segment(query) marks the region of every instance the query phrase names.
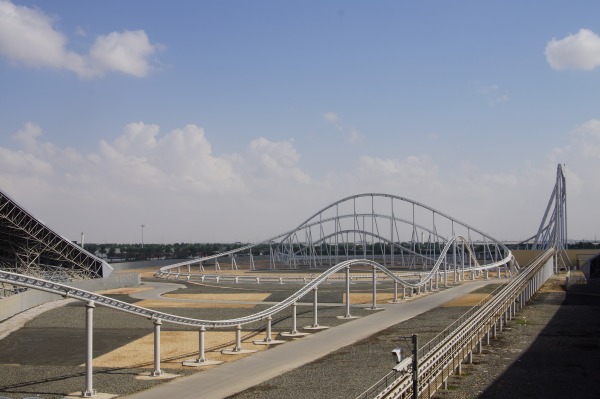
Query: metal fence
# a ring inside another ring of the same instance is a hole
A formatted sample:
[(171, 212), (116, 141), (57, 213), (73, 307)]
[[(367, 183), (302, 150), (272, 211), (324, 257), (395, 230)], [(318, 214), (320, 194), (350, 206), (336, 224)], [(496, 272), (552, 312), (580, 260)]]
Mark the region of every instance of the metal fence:
[[(544, 252), (507, 285), (502, 287), (464, 315), (436, 337), (418, 349), (417, 356), (419, 360), (417, 370), (403, 373), (392, 371), (358, 397), (358, 399), (409, 398), (430, 398), (441, 386), (446, 384), (450, 375), (461, 371), (462, 361), (472, 362), (472, 355), (475, 350), (481, 353), (483, 342), (489, 343), (490, 337), (495, 337), (497, 333), (532, 296), (553, 273), (554, 248)], [(416, 379), (417, 393), (412, 391)]]

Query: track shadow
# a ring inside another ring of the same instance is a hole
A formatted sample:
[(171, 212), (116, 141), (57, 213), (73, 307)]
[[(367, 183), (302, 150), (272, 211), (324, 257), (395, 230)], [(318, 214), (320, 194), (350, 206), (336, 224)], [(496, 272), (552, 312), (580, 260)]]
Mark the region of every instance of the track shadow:
[(599, 378), (600, 374), (600, 290), (595, 293), (575, 293), (569, 292), (565, 295), (549, 295), (546, 300), (560, 302), (560, 308), (528, 349), (497, 379), (478, 397), (487, 399), (496, 398), (575, 398), (579, 399), (600, 398)]

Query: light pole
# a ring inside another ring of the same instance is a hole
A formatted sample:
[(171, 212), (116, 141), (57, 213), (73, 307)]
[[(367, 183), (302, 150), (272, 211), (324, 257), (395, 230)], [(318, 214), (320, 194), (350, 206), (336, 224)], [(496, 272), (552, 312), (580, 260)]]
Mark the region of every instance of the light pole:
[(144, 230), (145, 224), (141, 224), (141, 245), (142, 249), (144, 245)]

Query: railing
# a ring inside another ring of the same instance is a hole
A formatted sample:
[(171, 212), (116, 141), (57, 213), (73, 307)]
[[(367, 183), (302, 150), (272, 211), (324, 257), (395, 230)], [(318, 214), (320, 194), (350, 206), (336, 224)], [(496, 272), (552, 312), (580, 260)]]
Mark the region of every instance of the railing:
[[(507, 285), (496, 291), (476, 307), (467, 313), (436, 337), (418, 349), (418, 397), (430, 398), (441, 385), (446, 383), (448, 377), (461, 367), (462, 361), (468, 357), (471, 361), (473, 351), (476, 346), (480, 350), (484, 337), (489, 340), (491, 332), (495, 337), (498, 327), (501, 331), (503, 323), (511, 318), (516, 310), (517, 306), (522, 307), (548, 278), (552, 273), (552, 265), (550, 261), (555, 253), (554, 248), (544, 252)], [(405, 373), (398, 377), (396, 371), (392, 371), (358, 397), (360, 399), (406, 398), (413, 397), (413, 372)], [(391, 384), (386, 383), (393, 379)], [(385, 388), (381, 389), (384, 384)]]

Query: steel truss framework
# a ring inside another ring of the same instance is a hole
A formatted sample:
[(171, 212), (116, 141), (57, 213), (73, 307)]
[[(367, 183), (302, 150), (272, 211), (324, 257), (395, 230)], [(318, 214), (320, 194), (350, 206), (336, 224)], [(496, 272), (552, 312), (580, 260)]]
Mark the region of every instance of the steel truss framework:
[[(112, 269), (108, 264), (55, 232), (33, 216), (0, 190), (0, 269), (42, 278), (49, 281), (64, 282), (81, 279), (96, 278), (107, 276)], [(0, 297), (9, 295), (20, 290), (10, 284), (0, 283)]]
[(558, 164), (557, 171), (556, 182), (551, 195), (545, 212), (537, 233), (533, 238), (532, 250), (543, 250), (553, 248), (559, 251), (568, 249), (567, 232), (567, 214), (566, 191), (566, 181), (562, 164)]
[[(284, 268), (288, 269), (305, 268), (311, 269), (328, 268), (341, 262), (353, 259), (365, 259), (380, 263), (387, 268), (403, 268), (423, 271), (423, 275), (431, 275), (431, 271), (441, 266), (441, 270), (457, 269), (462, 270), (480, 270), (496, 268), (499, 264), (508, 267), (513, 258), (510, 250), (487, 234), (471, 226), (423, 204), (406, 198), (387, 194), (367, 193), (344, 198), (318, 211), (294, 229), (267, 240), (230, 251), (163, 267), (157, 275), (168, 278), (175, 273), (178, 277), (197, 278), (202, 274), (192, 272), (192, 267), (197, 266), (199, 272), (203, 272), (205, 263), (214, 260), (216, 269), (220, 268), (217, 259), (227, 256), (232, 258), (232, 268), (237, 267), (236, 256), (249, 259), (251, 270), (254, 265), (252, 247), (269, 245), (269, 264), (271, 269)], [(187, 273), (182, 271), (182, 267), (187, 267)]]

